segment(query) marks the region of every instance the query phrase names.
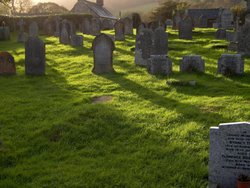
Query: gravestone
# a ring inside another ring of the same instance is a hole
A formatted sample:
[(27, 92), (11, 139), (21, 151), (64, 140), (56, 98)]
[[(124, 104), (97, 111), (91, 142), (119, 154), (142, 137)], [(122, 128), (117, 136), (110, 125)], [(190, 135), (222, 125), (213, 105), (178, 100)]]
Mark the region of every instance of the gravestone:
[(123, 19), (122, 20), (124, 24), (124, 34), (127, 35), (133, 35), (133, 24), (132, 19), (131, 19), (127, 17)]
[(83, 20), (82, 25), (82, 30), (83, 34), (91, 34), (91, 19), (89, 17), (85, 17)]
[(144, 29), (137, 35), (136, 40), (135, 57), (135, 64), (139, 66), (145, 66), (145, 68), (148, 64), (149, 59), (152, 53), (153, 35), (153, 34), (152, 30), (148, 29)]
[(82, 47), (83, 45), (83, 36), (81, 35), (73, 35), (71, 38), (71, 46), (76, 47)]
[(113, 25), (112, 20), (106, 19), (103, 20), (101, 26), (102, 24), (102, 30), (109, 30), (113, 29)]
[(153, 36), (152, 45), (152, 50), (149, 61), (148, 62), (148, 71), (149, 73), (154, 75), (156, 74), (160, 74), (169, 75), (172, 71), (172, 63), (168, 57), (167, 55), (168, 51), (168, 35), (163, 27), (158, 27), (154, 32)]
[(65, 44), (66, 45), (70, 43), (70, 38), (67, 28), (66, 30), (66, 26), (64, 25), (60, 33), (60, 37), (59, 40), (61, 44)]
[(122, 20), (118, 20), (115, 24), (114, 26), (115, 30), (115, 40), (118, 41), (124, 41), (125, 39), (125, 29), (124, 24)]
[(91, 33), (92, 35), (97, 36), (101, 34), (101, 23), (99, 19), (97, 18), (93, 18), (91, 21), (91, 29), (92, 27), (91, 31), (92, 29)]
[(29, 27), (29, 37), (37, 37), (39, 35), (39, 31), (38, 24), (36, 22), (32, 22)]
[(25, 23), (23, 19), (22, 19), (18, 22), (19, 28), (19, 32), (17, 38), (17, 42), (23, 43), (26, 42), (27, 38), (27, 35), (24, 31), (24, 27)]
[(53, 36), (55, 33), (55, 26), (53, 22), (50, 18), (47, 18), (43, 23), (43, 33), (48, 36)]
[(59, 37), (60, 35), (60, 26), (61, 18), (58, 16), (57, 15), (54, 19), (54, 22), (55, 24), (53, 28), (53, 24), (52, 27), (52, 31), (53, 29), (54, 28), (55, 28), (54, 35), (55, 37)]
[(192, 34), (193, 26), (192, 19), (189, 17), (185, 18), (185, 19), (180, 21), (179, 26), (179, 38), (181, 39), (192, 40)]
[(234, 19), (233, 14), (229, 9), (226, 9), (222, 11), (221, 18), (221, 24), (222, 28), (227, 29), (232, 29), (233, 27), (233, 23)]
[(249, 55), (250, 55), (250, 22), (247, 22), (242, 28), (242, 29), (238, 34), (238, 52), (242, 54)]
[(182, 19), (179, 13), (178, 13), (174, 16), (173, 25), (173, 29), (177, 29), (178, 30), (179, 29), (179, 25)]
[(166, 27), (173, 27), (173, 21), (171, 19), (167, 19), (165, 23), (166, 25)]
[(205, 62), (202, 58), (201, 56), (197, 55), (190, 55), (188, 56), (184, 56), (181, 62), (180, 67), (180, 71), (183, 72), (200, 72), (204, 73), (205, 71)]
[(0, 52), (0, 75), (12, 75), (16, 74), (16, 69), (14, 57), (9, 53), (7, 52)]
[(221, 29), (221, 28), (217, 30), (215, 36), (216, 40), (217, 39), (223, 40), (226, 39), (227, 33), (226, 29)]
[(237, 180), (240, 175), (245, 175), (250, 176), (250, 123), (246, 123), (242, 122), (243, 123), (236, 123), (220, 124), (219, 127), (210, 127), (210, 146), (209, 169), (209, 179), (210, 183), (216, 185), (221, 188), (233, 188), (237, 187)]
[(244, 60), (243, 60), (241, 55), (239, 54), (222, 54), (222, 55), (218, 62), (218, 74), (226, 75), (230, 76), (231, 75), (243, 75), (244, 73)]
[(146, 28), (146, 25), (143, 23), (139, 25), (136, 29), (136, 34), (137, 36), (140, 32), (142, 30)]
[(113, 52), (115, 49), (115, 45), (112, 39), (108, 36), (104, 34), (101, 34), (95, 38), (93, 42), (92, 47), (94, 54), (94, 67), (92, 71), (93, 73), (97, 74), (110, 73), (114, 72), (113, 65)]
[(0, 41), (3, 41), (10, 40), (10, 28), (5, 26), (1, 26), (0, 29)]
[(26, 75), (44, 75), (45, 73), (45, 46), (44, 42), (37, 37), (29, 37), (25, 44), (25, 69)]
[(230, 42), (234, 42), (237, 41), (237, 32), (233, 32), (227, 31), (226, 34), (226, 40)]
[(198, 27), (201, 28), (207, 28), (208, 26), (208, 20), (207, 16), (203, 15), (202, 14), (199, 18), (198, 23)]

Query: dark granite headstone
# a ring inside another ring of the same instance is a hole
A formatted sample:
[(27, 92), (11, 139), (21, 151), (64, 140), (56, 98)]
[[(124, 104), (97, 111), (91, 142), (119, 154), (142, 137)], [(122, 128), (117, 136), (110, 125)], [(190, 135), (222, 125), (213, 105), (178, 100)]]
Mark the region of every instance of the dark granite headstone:
[(112, 39), (108, 36), (104, 34), (101, 34), (94, 39), (92, 46), (94, 54), (94, 64), (93, 73), (97, 74), (110, 73), (114, 72), (113, 65), (113, 52), (115, 48), (115, 45)]
[(0, 52), (0, 75), (12, 75), (16, 74), (16, 69), (14, 57), (9, 53), (7, 52)]
[(45, 73), (45, 64), (46, 66), (45, 59), (45, 46), (44, 42), (37, 37), (29, 37), (25, 44), (25, 71), (27, 75), (44, 75)]

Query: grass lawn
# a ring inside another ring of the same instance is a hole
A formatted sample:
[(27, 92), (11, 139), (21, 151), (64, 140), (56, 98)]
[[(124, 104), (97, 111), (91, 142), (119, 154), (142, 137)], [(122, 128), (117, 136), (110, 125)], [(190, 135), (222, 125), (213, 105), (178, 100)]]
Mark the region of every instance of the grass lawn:
[[(18, 75), (7, 77), (0, 77), (0, 188), (25, 188), (42, 187), (55, 188), (60, 187), (103, 188), (107, 187), (128, 188), (197, 188), (206, 187), (208, 179), (209, 128), (224, 122), (250, 121), (250, 59), (245, 58), (245, 76), (227, 78), (216, 74), (217, 68), (217, 62), (222, 53), (227, 53), (226, 47), (227, 41), (214, 39), (215, 30), (210, 29), (195, 30), (194, 41), (179, 40), (176, 31), (169, 30), (169, 55), (174, 65), (174, 72), (169, 78), (162, 76), (152, 76), (143, 68), (135, 66), (133, 51), (136, 37), (128, 36), (125, 42), (116, 42), (116, 49), (114, 53), (114, 67), (117, 73), (106, 75), (94, 75), (91, 71), (93, 67), (93, 54), (91, 50), (92, 36), (85, 35), (84, 48), (75, 48), (59, 44), (58, 39), (53, 37), (43, 38), (46, 43), (47, 59), (46, 76), (40, 77), (26, 76), (24, 72), (24, 45), (15, 43), (16, 38), (8, 42), (0, 42), (0, 51), (8, 51), (15, 56)], [(187, 74), (179, 73), (179, 62), (182, 57), (190, 54), (202, 55), (206, 63), (206, 74)], [(170, 86), (166, 84), (167, 79), (187, 80), (194, 80), (198, 83), (196, 87), (186, 86)], [(100, 104), (93, 104), (93, 98), (101, 96), (113, 96), (112, 101)]]

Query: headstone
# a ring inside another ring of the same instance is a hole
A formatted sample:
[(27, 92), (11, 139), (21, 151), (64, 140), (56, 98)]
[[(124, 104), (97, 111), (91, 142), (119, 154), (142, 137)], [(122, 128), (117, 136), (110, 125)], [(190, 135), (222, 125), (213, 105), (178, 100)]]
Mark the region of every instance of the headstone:
[(124, 24), (124, 34), (127, 35), (133, 35), (133, 24), (132, 19), (131, 19), (127, 17), (122, 20)]
[(136, 40), (135, 58), (135, 64), (139, 66), (144, 66), (146, 67), (148, 65), (149, 59), (152, 54), (153, 35), (153, 34), (152, 30), (148, 29), (144, 29), (137, 35)]
[(109, 30), (113, 29), (113, 25), (112, 20), (106, 19), (105, 18), (102, 22), (102, 30)]
[(114, 72), (113, 65), (113, 52), (115, 49), (115, 45), (112, 39), (108, 36), (104, 34), (101, 34), (95, 38), (93, 42), (92, 47), (94, 54), (94, 64), (93, 73), (97, 74), (110, 73)]
[(53, 36), (55, 33), (55, 26), (53, 22), (50, 18), (47, 18), (43, 23), (43, 33), (48, 36)]
[(184, 19), (185, 20), (180, 21), (179, 26), (179, 38), (181, 39), (192, 40), (192, 37), (193, 33), (192, 35), (193, 26), (192, 19), (188, 17)]
[(14, 57), (9, 53), (7, 52), (0, 52), (0, 75), (12, 75), (16, 74), (16, 69)]
[(234, 32), (227, 31), (226, 34), (226, 40), (230, 42), (233, 41), (233, 42), (237, 41), (237, 34), (238, 33)]
[(143, 23), (138, 27), (136, 29), (136, 35), (138, 35), (139, 34), (141, 30), (145, 29), (146, 27), (144, 23)]
[(171, 19), (167, 19), (165, 23), (167, 27), (173, 27), (173, 21)]
[(208, 20), (207, 16), (203, 15), (202, 14), (199, 18), (198, 23), (199, 28), (207, 28), (208, 26)]
[(237, 39), (238, 37), (238, 52), (242, 54), (249, 55), (250, 55), (250, 21), (249, 23), (245, 23), (245, 24), (242, 29), (238, 34)]
[(91, 23), (91, 29), (92, 27), (91, 31), (92, 29), (91, 33), (92, 35), (97, 36), (101, 34), (101, 23), (99, 19), (97, 18), (92, 18)]
[(125, 29), (123, 21), (119, 20), (115, 23), (114, 27), (115, 29), (115, 40), (118, 41), (124, 41), (125, 39)]
[(222, 54), (222, 55), (218, 62), (218, 74), (227, 75), (227, 76), (234, 75), (243, 75), (244, 73), (244, 60), (243, 60), (241, 55), (239, 54)]
[(209, 179), (210, 183), (216, 185), (221, 188), (237, 188), (237, 180), (240, 175), (244, 175), (249, 176), (250, 174), (250, 123), (246, 123), (242, 122), (243, 123), (236, 123), (220, 124), (219, 127), (211, 127), (210, 132), (210, 146), (209, 169)]
[(168, 51), (168, 35), (163, 27), (158, 27), (155, 31), (153, 35), (152, 49), (152, 53), (148, 62), (148, 71), (149, 73), (154, 75), (156, 74), (160, 74), (169, 75), (172, 71), (172, 63), (168, 57), (167, 55)]
[(66, 30), (66, 26), (64, 25), (61, 31), (59, 40), (61, 44), (65, 44), (66, 45), (70, 43), (70, 38), (67, 28)]
[(226, 39), (227, 33), (226, 29), (219, 29), (216, 31), (215, 38), (218, 39), (222, 40)]
[(36, 22), (32, 22), (29, 27), (29, 36), (32, 37), (37, 37), (39, 35), (39, 31), (38, 24)]
[(10, 28), (5, 26), (1, 26), (0, 29), (0, 41), (3, 41), (10, 40)]
[(45, 73), (45, 46), (44, 42), (37, 37), (29, 37), (25, 44), (25, 69), (26, 75), (44, 75)]
[(26, 42), (27, 38), (27, 35), (24, 31), (24, 27), (25, 23), (23, 19), (22, 19), (18, 22), (19, 28), (19, 32), (17, 38), (17, 42), (23, 43)]
[(85, 34), (91, 34), (91, 19), (87, 17), (86, 16), (83, 20), (82, 27), (82, 32)]
[(184, 56), (181, 62), (180, 67), (180, 71), (183, 72), (199, 72), (204, 73), (205, 71), (205, 62), (202, 58), (201, 56), (197, 55), (190, 55), (188, 56)]
[(173, 29), (177, 29), (178, 30), (179, 29), (179, 25), (182, 19), (179, 13), (178, 13), (174, 16)]
[(71, 38), (71, 46), (76, 47), (82, 47), (83, 45), (83, 36), (81, 35), (73, 35)]
[(222, 11), (221, 18), (221, 24), (222, 28), (227, 29), (232, 29), (233, 27), (233, 23), (234, 19), (233, 14), (229, 9), (226, 9)]

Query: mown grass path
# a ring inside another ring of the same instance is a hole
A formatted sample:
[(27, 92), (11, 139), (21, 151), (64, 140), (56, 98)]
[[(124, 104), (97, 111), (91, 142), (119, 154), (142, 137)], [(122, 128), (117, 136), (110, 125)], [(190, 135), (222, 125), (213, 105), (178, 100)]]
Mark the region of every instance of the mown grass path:
[[(94, 187), (117, 187), (176, 188), (195, 188), (206, 187), (208, 174), (209, 128), (223, 122), (250, 121), (250, 60), (245, 58), (245, 76), (227, 78), (216, 74), (217, 68), (217, 62), (222, 53), (227, 53), (226, 48), (227, 42), (214, 39), (215, 30), (209, 29), (196, 30), (193, 41), (178, 40), (176, 31), (169, 30), (169, 55), (174, 64), (174, 73), (169, 77), (149, 75), (145, 69), (135, 66), (133, 52), (135, 41), (135, 36), (128, 36), (125, 42), (117, 42), (114, 54), (114, 66), (116, 73), (108, 75), (95, 75), (91, 72), (93, 65), (93, 56), (91, 48), (93, 37), (85, 35), (84, 48), (75, 48), (59, 44), (58, 39), (52, 37), (48, 38), (42, 37), (47, 45), (47, 66), (46, 77), (32, 77), (24, 75), (24, 45), (15, 43), (15, 36), (11, 42), (0, 42), (0, 51), (10, 51), (15, 56), (18, 75), (9, 77), (0, 77), (0, 188), (59, 187)], [(179, 73), (179, 62), (182, 56), (189, 54), (202, 55), (206, 62), (206, 74), (187, 74)], [(166, 79), (189, 80), (196, 80), (198, 84), (196, 87), (181, 86), (177, 87), (166, 85)], [(100, 96), (113, 96), (113, 101), (101, 104), (92, 104), (92, 98)]]

